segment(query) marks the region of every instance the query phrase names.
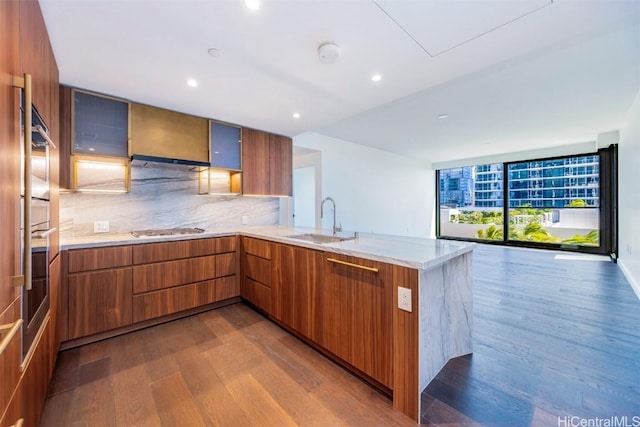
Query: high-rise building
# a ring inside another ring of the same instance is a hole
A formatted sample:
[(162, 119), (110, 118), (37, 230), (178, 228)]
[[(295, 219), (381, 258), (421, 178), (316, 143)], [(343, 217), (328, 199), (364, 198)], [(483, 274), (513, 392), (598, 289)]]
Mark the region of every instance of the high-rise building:
[(583, 156), (540, 161), (525, 162), (510, 164), (508, 169), (509, 187), (509, 207), (518, 207), (526, 204), (535, 207), (563, 208), (581, 200), (586, 206), (593, 207), (599, 206), (599, 157), (595, 155)]
[(474, 206), (474, 167), (462, 167), (443, 170), (439, 171), (439, 187), (440, 197), (439, 201), (441, 206), (456, 207), (470, 207)]
[[(587, 207), (599, 207), (599, 155), (586, 155), (565, 158), (514, 163), (508, 164), (509, 208), (524, 206), (547, 208), (563, 208), (582, 200)], [(497, 163), (466, 167), (440, 170), (440, 206), (457, 207), (497, 208), (503, 207), (503, 176), (504, 172), (502, 163)]]
[(475, 207), (503, 207), (503, 163), (491, 164), (480, 165), (475, 168)]

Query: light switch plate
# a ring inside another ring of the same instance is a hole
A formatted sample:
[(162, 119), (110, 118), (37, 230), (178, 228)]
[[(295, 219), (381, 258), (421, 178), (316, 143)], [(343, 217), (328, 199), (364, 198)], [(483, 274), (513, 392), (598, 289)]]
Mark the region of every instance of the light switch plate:
[(94, 221), (94, 233), (108, 233), (109, 231), (109, 221)]
[(408, 312), (412, 312), (412, 306), (411, 289), (406, 288), (398, 286), (398, 308)]
[(241, 217), (241, 221), (242, 225), (247, 225), (248, 223), (248, 216), (245, 215)]

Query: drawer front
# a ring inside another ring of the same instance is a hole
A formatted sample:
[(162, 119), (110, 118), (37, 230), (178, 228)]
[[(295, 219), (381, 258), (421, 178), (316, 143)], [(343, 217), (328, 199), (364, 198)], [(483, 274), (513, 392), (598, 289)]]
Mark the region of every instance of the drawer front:
[(215, 255), (203, 257), (153, 264), (137, 266), (133, 267), (133, 274), (134, 292), (135, 294), (176, 286), (208, 280), (215, 278)]
[(249, 254), (269, 260), (271, 259), (271, 243), (263, 240), (245, 237), (242, 238), (243, 245), (243, 249), (246, 254)]
[(231, 236), (229, 237), (221, 237), (215, 239), (216, 243), (216, 253), (222, 253), (235, 252), (237, 248), (238, 236)]
[(243, 283), (242, 296), (244, 298), (266, 312), (271, 314), (271, 289), (256, 281), (249, 278), (245, 278)]
[(234, 297), (240, 296), (240, 285), (238, 275), (234, 276), (229, 276), (222, 278), (216, 279), (215, 296), (215, 300), (219, 301)]
[(128, 266), (132, 263), (132, 253), (131, 246), (118, 246), (116, 247), (106, 247), (87, 249), (80, 249), (70, 250), (68, 258), (69, 268), (68, 272), (71, 273), (109, 268)]
[(210, 303), (215, 302), (216, 296), (216, 281), (210, 280), (204, 282), (191, 284), (137, 295), (133, 296), (133, 321), (138, 322), (186, 310)]
[(199, 239), (180, 241), (166, 242), (136, 245), (133, 248), (133, 265), (181, 259), (216, 254), (216, 239), (211, 238), (209, 239)]
[(237, 274), (237, 258), (236, 253), (229, 253), (225, 254), (221, 254), (215, 256), (216, 263), (215, 270), (216, 277), (223, 277)]
[(271, 286), (271, 261), (252, 255), (245, 255), (244, 272), (245, 276), (261, 283), (270, 288)]

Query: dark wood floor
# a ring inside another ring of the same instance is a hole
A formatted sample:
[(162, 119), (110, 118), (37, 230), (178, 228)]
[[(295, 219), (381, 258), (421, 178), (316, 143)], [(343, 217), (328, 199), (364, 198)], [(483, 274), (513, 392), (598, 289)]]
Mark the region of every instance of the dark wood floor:
[[(555, 252), (512, 249), (481, 245), (474, 253), (474, 355), (451, 360), (423, 393), (423, 424), (446, 426), (559, 426), (558, 417), (607, 418), (618, 416), (640, 416), (640, 303), (616, 265), (607, 262), (554, 260)], [(330, 361), (242, 304), (238, 304), (61, 353), (47, 401), (41, 426), (89, 425), (94, 426), (197, 426), (201, 425), (246, 426), (318, 425), (323, 426), (392, 426), (413, 425), (409, 420), (391, 408), (390, 401)]]
[(582, 261), (555, 259), (558, 252), (518, 249), (481, 245), (474, 254), (474, 355), (451, 360), (422, 394), (423, 423), (476, 423), (488, 426), (559, 426), (558, 417), (581, 417), (574, 420), (628, 416), (628, 422), (640, 423), (640, 302), (618, 267), (610, 262)]

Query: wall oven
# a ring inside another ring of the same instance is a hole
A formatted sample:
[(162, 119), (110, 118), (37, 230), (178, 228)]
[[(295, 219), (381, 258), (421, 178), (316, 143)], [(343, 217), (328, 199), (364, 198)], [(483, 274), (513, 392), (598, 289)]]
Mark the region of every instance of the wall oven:
[(20, 95), (21, 137), (21, 181), (20, 212), (21, 222), (20, 226), (21, 262), (21, 275), (25, 276), (21, 292), (21, 316), (23, 320), (22, 343), (22, 351), (23, 361), (27, 359), (38, 332), (49, 311), (49, 236), (57, 230), (49, 226), (50, 210), (49, 148), (55, 146), (48, 135), (48, 128), (32, 104), (31, 95), (31, 77), (25, 74), (25, 83)]

